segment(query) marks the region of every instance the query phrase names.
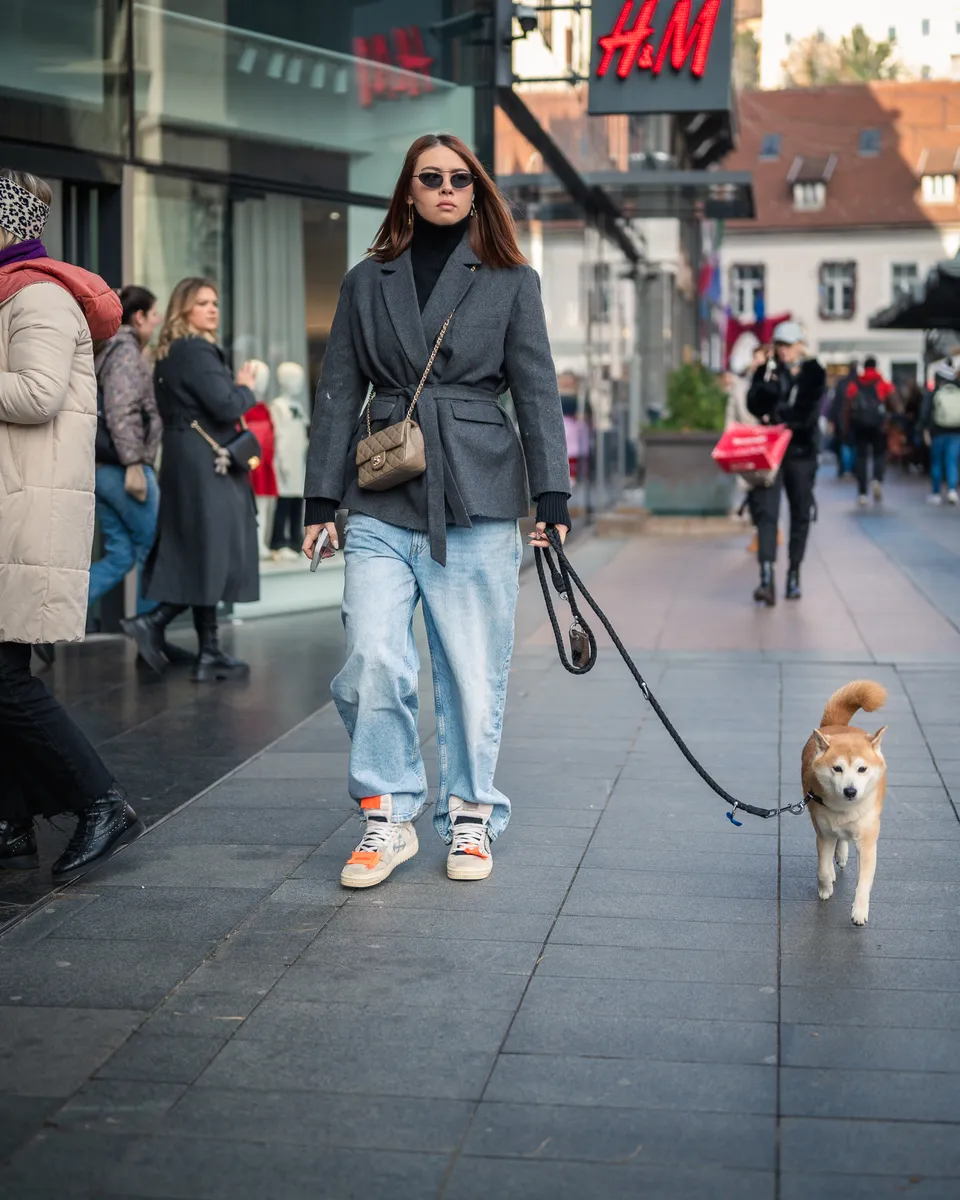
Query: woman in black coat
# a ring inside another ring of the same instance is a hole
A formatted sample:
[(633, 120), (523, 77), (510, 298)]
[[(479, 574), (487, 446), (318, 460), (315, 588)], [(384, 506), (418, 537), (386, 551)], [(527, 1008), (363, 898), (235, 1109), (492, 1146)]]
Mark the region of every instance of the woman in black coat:
[[(365, 833), (340, 876), (344, 887), (376, 886), (418, 851), (414, 822), (427, 804), (428, 792), (417, 731), (419, 662), (413, 631), (415, 609), (422, 607), (433, 666), (441, 769), (433, 825), (450, 847), (446, 874), (453, 880), (481, 880), (492, 871), (491, 843), (507, 828), (511, 801), (494, 786), (511, 654), (522, 545), (517, 521), (537, 502), (537, 525), (531, 545), (545, 547), (548, 524), (566, 536), (570, 479), (562, 410), (536, 274), (521, 255), (509, 209), (473, 152), (452, 134), (422, 136), (409, 150), (385, 220), (369, 256), (346, 274), (323, 363), (306, 472), (306, 555), (312, 554), (322, 532), (337, 545), (336, 510), (347, 508), (343, 616), (347, 638), (347, 659), (331, 689), (351, 739), (349, 790), (366, 820)], [(420, 428), (425, 453), (408, 477), (381, 488), (397, 426), (409, 413)], [(516, 429), (500, 398), (509, 388), (517, 418)], [(375, 389), (368, 410), (361, 412), (369, 383)]]
[(235, 468), (217, 473), (215, 451), (203, 435), (223, 447), (238, 436), (240, 417), (255, 404), (252, 370), (245, 363), (234, 379), (224, 354), (214, 339), (219, 323), (218, 294), (209, 279), (189, 278), (179, 282), (171, 297), (158, 346), (155, 380), (157, 401), (164, 425), (157, 538), (144, 569), (144, 596), (160, 603), (151, 613), (123, 622), (124, 631), (136, 640), (143, 658), (160, 674), (168, 664), (163, 651), (164, 630), (172, 619), (191, 606), (200, 649), (191, 676), (196, 682), (244, 675), (248, 667), (219, 649), (216, 610), (219, 602), (247, 602), (259, 599), (259, 573), (255, 501), (247, 471)]

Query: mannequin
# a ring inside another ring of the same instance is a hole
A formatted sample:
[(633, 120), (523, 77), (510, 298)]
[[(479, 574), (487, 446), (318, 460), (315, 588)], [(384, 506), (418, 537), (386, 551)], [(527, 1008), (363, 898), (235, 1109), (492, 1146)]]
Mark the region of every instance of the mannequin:
[(271, 542), (274, 551), (286, 557), (286, 551), (298, 552), (303, 536), (303, 509), (302, 498), (309, 433), (309, 423), (305, 403), (306, 377), (304, 369), (296, 362), (283, 362), (277, 368), (278, 395), (269, 406), (275, 433), (275, 460), (278, 498)]
[(258, 522), (259, 557), (262, 561), (271, 557), (269, 542), (274, 520), (277, 492), (277, 483), (274, 466), (275, 454), (275, 436), (270, 413), (266, 400), (270, 384), (271, 373), (267, 364), (259, 360), (252, 360), (251, 365), (255, 371), (254, 393), (259, 403), (246, 414), (246, 424), (259, 441), (262, 453), (260, 466), (251, 472), (251, 482), (255, 493)]

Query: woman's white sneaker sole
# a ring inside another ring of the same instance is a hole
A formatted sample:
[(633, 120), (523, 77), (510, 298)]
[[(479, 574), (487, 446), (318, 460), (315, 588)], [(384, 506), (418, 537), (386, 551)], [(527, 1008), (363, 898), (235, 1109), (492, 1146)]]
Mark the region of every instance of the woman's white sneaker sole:
[(449, 879), (459, 881), (472, 881), (485, 879), (491, 874), (493, 867), (492, 857), (482, 859), (473, 855), (459, 855), (452, 862), (449, 856), (447, 862), (447, 874)]
[(382, 860), (373, 868), (367, 868), (358, 864), (354, 865), (348, 864), (343, 868), (340, 879), (342, 886), (355, 889), (375, 886), (387, 879), (398, 866), (410, 860), (418, 853), (419, 845), (415, 829), (412, 829), (412, 838), (402, 851), (387, 861)]

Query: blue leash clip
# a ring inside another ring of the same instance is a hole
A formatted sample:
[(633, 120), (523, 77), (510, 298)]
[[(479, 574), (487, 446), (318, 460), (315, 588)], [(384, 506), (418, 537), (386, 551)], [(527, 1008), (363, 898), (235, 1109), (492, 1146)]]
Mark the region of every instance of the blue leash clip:
[(735, 800), (731, 811), (725, 814), (727, 818), (731, 823), (733, 825), (737, 827), (742, 827), (743, 822), (735, 819), (735, 813), (739, 806)]

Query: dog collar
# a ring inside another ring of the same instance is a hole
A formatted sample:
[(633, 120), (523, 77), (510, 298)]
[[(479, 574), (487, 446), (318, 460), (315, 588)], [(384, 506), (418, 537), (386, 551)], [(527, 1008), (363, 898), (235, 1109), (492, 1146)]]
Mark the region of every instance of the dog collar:
[(822, 805), (824, 804), (824, 800), (812, 792), (808, 792), (805, 798), (806, 802), (815, 802)]

